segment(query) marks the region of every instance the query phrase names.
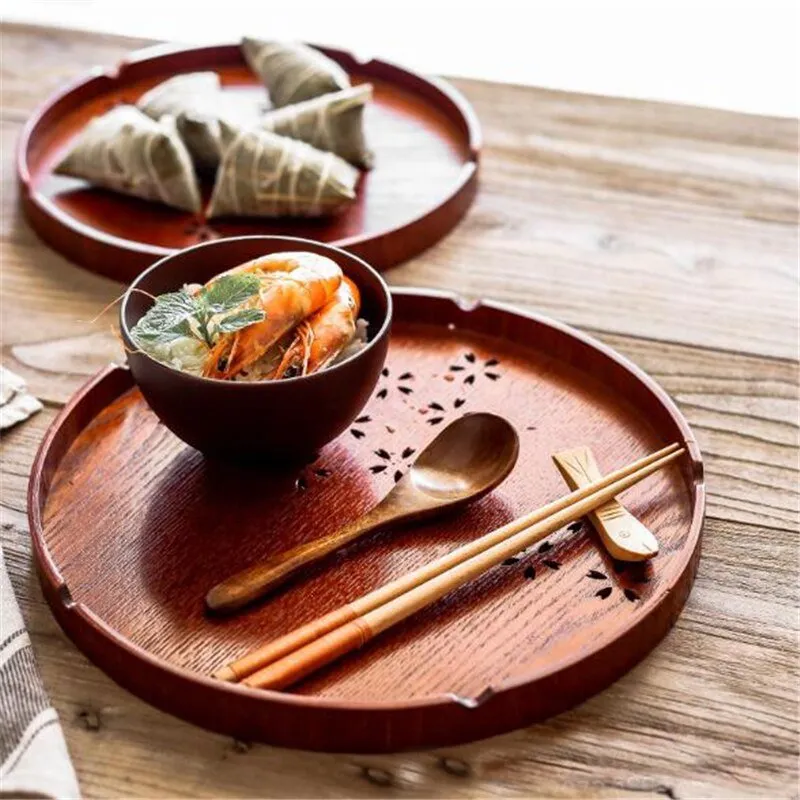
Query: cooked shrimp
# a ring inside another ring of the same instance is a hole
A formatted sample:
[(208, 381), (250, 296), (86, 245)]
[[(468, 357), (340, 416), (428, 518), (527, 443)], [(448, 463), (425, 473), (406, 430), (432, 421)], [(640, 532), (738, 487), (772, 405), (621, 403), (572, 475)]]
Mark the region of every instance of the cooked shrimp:
[[(342, 270), (329, 258), (308, 252), (274, 254), (258, 258), (227, 271), (224, 275), (250, 271), (259, 277), (261, 284), (258, 296), (247, 305), (264, 310), (265, 319), (233, 333), (222, 334), (208, 354), (203, 371), (203, 376), (215, 378), (232, 378), (255, 363), (288, 332), (332, 299), (342, 280)], [(210, 283), (222, 276), (217, 276)]]
[(325, 368), (347, 345), (354, 337), (356, 330), (356, 322), (360, 308), (360, 293), (355, 284), (348, 278), (344, 277), (332, 300), (298, 327), (292, 342), (287, 349), (280, 363), (272, 377), (277, 379), (309, 374)]

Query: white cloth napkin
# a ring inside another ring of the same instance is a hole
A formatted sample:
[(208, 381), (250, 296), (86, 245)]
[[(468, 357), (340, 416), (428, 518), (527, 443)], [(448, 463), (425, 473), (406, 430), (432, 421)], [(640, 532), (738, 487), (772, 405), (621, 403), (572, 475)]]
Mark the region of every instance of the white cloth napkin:
[(79, 788), (56, 712), (50, 704), (36, 667), (32, 648), (6, 570), (2, 548), (0, 548), (0, 797), (25, 797), (79, 798)]
[(27, 387), (24, 379), (4, 367), (0, 366), (0, 430), (4, 430), (24, 420), (42, 409), (42, 404), (36, 397), (27, 392)]

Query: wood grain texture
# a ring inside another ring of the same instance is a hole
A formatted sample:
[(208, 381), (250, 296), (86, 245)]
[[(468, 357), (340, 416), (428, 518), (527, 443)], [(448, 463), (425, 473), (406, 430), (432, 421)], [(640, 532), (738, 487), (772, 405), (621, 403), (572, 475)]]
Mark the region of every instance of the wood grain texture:
[[(519, 448), (518, 433), (504, 417), (473, 412), (449, 422), (435, 434), (435, 438), (420, 452), (406, 453), (405, 472), (376, 504), (359, 517), (333, 532), (319, 536), (297, 547), (284, 551), (265, 561), (258, 561), (214, 587), (205, 597), (207, 608), (223, 611), (240, 608), (247, 602), (264, 595), (294, 575), (302, 580), (301, 569), (377, 530), (387, 531), (410, 523), (432, 520), (480, 499), (499, 485), (516, 465)], [(377, 465), (372, 472), (384, 471), (389, 467)]]
[[(30, 485), (34, 537), (48, 597), (63, 626), (80, 646), (132, 691), (185, 718), (242, 737), (311, 749), (377, 752), (469, 740), (510, 729), (564, 710), (619, 677), (654, 646), (674, 622), (690, 589), (697, 563), (704, 491), (695, 479), (701, 471), (690, 430), (648, 379), (591, 343), (550, 323), (485, 306), (467, 312), (448, 298), (406, 291), (394, 295), (395, 316), (389, 357), (374, 395), (347, 433), (307, 465), (274, 471), (210, 462), (171, 435), (142, 401), (125, 370), (108, 370), (71, 404), (42, 451)], [(221, 664), (384, 584), (564, 493), (562, 481), (549, 458), (566, 439), (591, 442), (601, 464), (614, 469), (678, 440), (691, 455), (626, 493), (626, 502), (665, 543), (657, 562), (628, 570), (615, 566), (586, 530), (563, 530), (524, 554), (504, 553), (503, 564), (374, 642), (362, 652), (304, 680), (292, 694), (246, 696), (221, 683), (203, 684), (202, 678)], [(338, 555), (266, 602), (224, 622), (206, 617), (201, 599), (219, 574), (233, 573), (354, 519), (396, 483), (438, 427), (476, 409), (504, 415), (520, 433), (520, 461), (499, 490), (458, 515), (402, 530)], [(128, 651), (128, 641), (156, 656), (154, 665)], [(98, 631), (94, 619), (120, 636)]]
[[(486, 138), (479, 199), (461, 227), (425, 256), (388, 274), (389, 281), (459, 289), (468, 295), (501, 298), (551, 314), (596, 334), (652, 374), (679, 403), (697, 436), (706, 464), (710, 513), (696, 588), (674, 631), (647, 660), (604, 693), (548, 723), (467, 747), (391, 757), (320, 756), (234, 742), (161, 714), (113, 684), (66, 640), (46, 607), (31, 569), (24, 511), (27, 477), (36, 447), (56, 409), (50, 407), (2, 439), (3, 544), (47, 686), (60, 712), (85, 796), (474, 797), (493, 795), (585, 798), (794, 797), (797, 783), (797, 445), (796, 284), (796, 122), (707, 110), (573, 95), (470, 81), (455, 81), (479, 112)], [(12, 153), (22, 122), (53, 90), (95, 64), (108, 65), (145, 41), (8, 25), (2, 29), (0, 246), (2, 293), (2, 358), (52, 405), (59, 405), (116, 350), (107, 323), (86, 324), (121, 288), (75, 267), (40, 245), (18, 212)], [(574, 138), (601, 142), (603, 159), (574, 159), (564, 167), (538, 158), (543, 134), (549, 150), (565, 150)], [(638, 186), (625, 160), (647, 161), (657, 181)]]

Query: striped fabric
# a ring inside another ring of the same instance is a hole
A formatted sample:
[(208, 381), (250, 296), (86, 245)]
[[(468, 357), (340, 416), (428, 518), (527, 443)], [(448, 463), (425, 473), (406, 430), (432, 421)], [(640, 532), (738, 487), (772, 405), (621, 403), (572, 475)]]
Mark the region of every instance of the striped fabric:
[(0, 547), (0, 797), (34, 797), (79, 798), (78, 784), (66, 747), (56, 712), (52, 707), (42, 685), (35, 663), (32, 648), (6, 570), (2, 551)]

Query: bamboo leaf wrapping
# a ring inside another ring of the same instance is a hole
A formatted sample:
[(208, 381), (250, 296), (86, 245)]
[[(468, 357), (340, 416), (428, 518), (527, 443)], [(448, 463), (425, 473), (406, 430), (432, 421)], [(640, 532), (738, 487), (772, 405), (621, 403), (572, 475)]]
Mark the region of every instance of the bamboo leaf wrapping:
[(355, 199), (355, 187), (359, 174), (358, 170), (333, 153), (320, 151), (303, 142), (258, 129), (235, 132), (223, 124), (223, 141), (230, 141), (219, 169), (208, 212), (209, 218), (232, 215), (274, 217), (286, 216), (319, 217), (335, 214)]
[(260, 126), (280, 135), (301, 140), (321, 150), (332, 152), (354, 165), (367, 168), (372, 165), (373, 157), (365, 139), (363, 121), (365, 105), (372, 98), (372, 86), (367, 83), (273, 110), (266, 114)]
[(350, 83), (347, 73), (335, 62), (317, 50), (300, 43), (272, 42), (245, 37), (241, 45), (244, 56), (251, 69), (259, 75), (269, 91), (273, 106), (281, 107), (311, 99), (318, 96), (348, 88)]
[(241, 103), (235, 104), (231, 94), (222, 91), (219, 76), (211, 71), (181, 74), (162, 82), (143, 95), (137, 103), (137, 107), (151, 118), (158, 120), (163, 116), (169, 115), (175, 118), (178, 132), (188, 149), (198, 169), (210, 171), (216, 169), (221, 159), (222, 151), (220, 119), (226, 119), (230, 123), (245, 127), (256, 123), (260, 115), (260, 110), (256, 101), (248, 106)]
[(152, 120), (133, 106), (123, 105), (91, 120), (78, 136), (70, 150), (55, 169), (56, 173), (86, 180), (90, 183), (122, 193), (160, 202), (173, 207), (199, 213), (201, 206), (200, 190), (189, 152), (178, 135), (173, 118), (164, 117), (159, 121)]

